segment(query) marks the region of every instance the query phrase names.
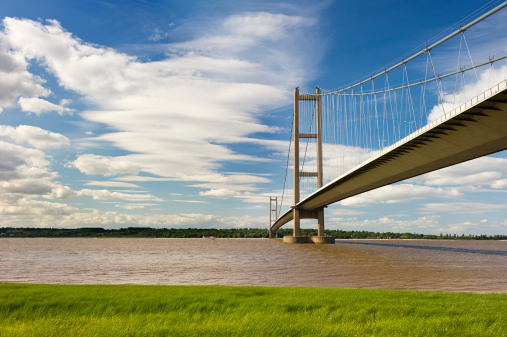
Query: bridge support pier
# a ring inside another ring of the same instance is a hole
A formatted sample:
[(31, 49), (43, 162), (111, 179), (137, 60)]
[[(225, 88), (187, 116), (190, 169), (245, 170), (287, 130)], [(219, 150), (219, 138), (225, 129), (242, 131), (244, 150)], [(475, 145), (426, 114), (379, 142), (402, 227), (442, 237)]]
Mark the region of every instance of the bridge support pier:
[[(324, 208), (317, 209), (312, 211), (300, 209), (293, 207), (294, 217), (294, 229), (293, 236), (283, 236), (283, 243), (305, 243), (328, 244), (335, 244), (335, 238), (330, 236), (325, 236), (324, 229)], [(318, 231), (317, 236), (301, 236), (300, 231), (300, 219), (318, 219)]]
[(283, 242), (286, 243), (296, 244), (307, 243), (312, 243), (310, 237), (304, 236), (284, 236), (283, 238)]
[(334, 244), (335, 242), (335, 238), (331, 236), (311, 236), (310, 239), (313, 242), (311, 243), (320, 244)]
[(270, 228), (269, 232), (269, 236), (270, 240), (272, 238), (278, 238), (278, 231), (276, 230), (271, 230)]

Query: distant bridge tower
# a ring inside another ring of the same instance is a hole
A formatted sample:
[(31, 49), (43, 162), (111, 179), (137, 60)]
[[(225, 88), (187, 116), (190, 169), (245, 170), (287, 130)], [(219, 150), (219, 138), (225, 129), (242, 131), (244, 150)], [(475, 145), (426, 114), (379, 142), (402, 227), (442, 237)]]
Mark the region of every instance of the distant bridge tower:
[(269, 234), (269, 238), (273, 238), (272, 237), (274, 234), (277, 239), (278, 237), (278, 231), (272, 231), (271, 228), (276, 220), (278, 219), (278, 201), (277, 197), (273, 198), (274, 197), (270, 197), (270, 219), (268, 232)]
[[(284, 242), (289, 243), (334, 243), (334, 237), (326, 237), (324, 233), (324, 208), (313, 210), (300, 209), (297, 205), (300, 200), (300, 177), (316, 177), (317, 181), (317, 189), (320, 189), (323, 185), (322, 145), (322, 129), (320, 88), (316, 88), (316, 95), (299, 95), (299, 88), (296, 88), (294, 94), (294, 203), (292, 207), (293, 211), (293, 236), (284, 236)], [(308, 172), (300, 171), (299, 144), (299, 139), (312, 138), (316, 139), (317, 163), (317, 172)], [(316, 133), (299, 133), (299, 101), (314, 101), (316, 114)], [(311, 237), (300, 236), (300, 219), (318, 219), (318, 235)]]

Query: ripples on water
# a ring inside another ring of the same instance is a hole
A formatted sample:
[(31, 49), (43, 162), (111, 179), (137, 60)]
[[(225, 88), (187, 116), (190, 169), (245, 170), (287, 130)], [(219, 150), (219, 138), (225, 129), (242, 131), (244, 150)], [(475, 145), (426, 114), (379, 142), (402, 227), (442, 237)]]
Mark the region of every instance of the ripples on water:
[(507, 292), (507, 241), (453, 241), (431, 240), (338, 240), (335, 245), (318, 245), (310, 244), (296, 245), (284, 244), (279, 240), (255, 239), (137, 239), (51, 238), (1, 238), (0, 243), (0, 282), (58, 283), (67, 284), (155, 284), (178, 285), (240, 285), (372, 288), (484, 292)]

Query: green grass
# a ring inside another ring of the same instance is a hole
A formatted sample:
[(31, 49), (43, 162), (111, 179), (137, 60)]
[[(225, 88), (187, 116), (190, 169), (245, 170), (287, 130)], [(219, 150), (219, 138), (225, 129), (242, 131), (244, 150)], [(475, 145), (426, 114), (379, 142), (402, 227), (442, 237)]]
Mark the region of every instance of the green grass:
[(0, 336), (233, 336), (507, 336), (507, 294), (485, 294), (343, 289), (251, 287), (195, 286), (69, 285), (0, 284)]

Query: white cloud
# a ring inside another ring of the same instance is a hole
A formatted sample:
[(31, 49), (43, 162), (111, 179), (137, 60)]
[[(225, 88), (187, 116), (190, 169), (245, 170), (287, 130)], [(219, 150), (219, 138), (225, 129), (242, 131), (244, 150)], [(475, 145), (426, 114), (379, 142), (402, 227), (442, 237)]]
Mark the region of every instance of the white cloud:
[(501, 179), (495, 180), (492, 184), (491, 182), (490, 187), (497, 189), (502, 189), (507, 187), (507, 179), (503, 178), (505, 179)]
[(199, 192), (199, 195), (204, 196), (211, 196), (221, 198), (229, 198), (238, 196), (242, 195), (241, 192), (229, 189), (211, 189), (211, 190)]
[[(34, 200), (29, 198), (22, 198), (11, 196), (13, 195), (7, 196), (3, 195), (0, 199), (0, 221), (4, 226), (9, 225), (10, 221), (15, 220), (19, 215), (22, 220), (29, 221), (31, 220), (26, 218), (27, 215), (35, 216), (33, 219), (37, 222), (37, 216), (48, 216), (58, 217), (64, 215), (69, 215), (78, 209), (65, 204), (43, 201)], [(21, 221), (18, 225), (24, 225)], [(38, 224), (36, 224), (37, 228)]]
[(98, 226), (106, 228), (119, 228), (129, 226), (144, 226), (157, 228), (193, 228), (197, 227), (202, 228), (219, 228), (246, 227), (250, 228), (255, 227), (265, 228), (267, 221), (267, 217), (253, 217), (249, 216), (237, 217), (222, 217), (214, 215), (200, 214), (191, 214), (169, 215), (164, 214), (142, 215), (130, 215), (113, 212), (101, 212), (97, 210), (89, 213), (82, 213), (76, 212), (65, 217), (60, 218), (55, 222), (53, 226), (65, 227), (70, 228), (74, 227), (93, 226)]
[(51, 193), (45, 196), (46, 198), (51, 199), (72, 199), (76, 198), (79, 194), (67, 186), (62, 186), (58, 184), (58, 185), (52, 188)]
[(145, 182), (161, 182), (172, 181), (175, 179), (169, 178), (152, 177), (148, 176), (143, 176), (125, 175), (127, 176), (116, 177), (112, 179), (117, 180), (124, 181)]
[(15, 107), (19, 96), (25, 95), (30, 96), (48, 96), (51, 92), (43, 87), (44, 81), (39, 77), (32, 74), (27, 70), (28, 64), (22, 52), (13, 50), (8, 37), (4, 34), (0, 32), (0, 77), (3, 79), (0, 82), (0, 113), (3, 107)]
[(141, 209), (145, 208), (145, 205), (141, 204), (127, 204), (125, 205), (115, 205), (115, 207), (124, 209), (128, 210)]
[(441, 226), (439, 229), (439, 233), (458, 234), (467, 234), (478, 235), (488, 233), (504, 233), (507, 229), (506, 223), (496, 222), (498, 221), (489, 222), (479, 221), (481, 222), (468, 221), (458, 223), (452, 223), (448, 225)]
[(96, 200), (111, 200), (116, 199), (134, 201), (162, 201), (162, 200), (151, 195), (147, 194), (134, 194), (118, 192), (113, 192), (106, 190), (99, 190), (83, 189), (78, 192), (78, 196), (90, 196)]
[[(31, 149), (16, 145), (0, 141), (0, 173), (0, 195), (5, 196), (9, 200), (17, 201), (20, 195), (26, 198), (44, 197), (50, 199), (73, 199), (78, 195), (68, 187), (54, 180), (58, 175), (54, 172), (50, 172), (50, 162), (46, 159), (46, 155), (39, 150)], [(9, 206), (20, 208), (18, 204)]]
[(496, 212), (500, 211), (505, 210), (506, 206), (505, 204), (489, 204), (477, 202), (462, 202), (458, 203), (428, 203), (423, 205), (419, 210), (426, 212), (442, 212), (454, 214), (479, 214), (492, 212)]
[(86, 155), (81, 155), (74, 161), (68, 165), (76, 168), (80, 171), (88, 175), (97, 175), (110, 176), (122, 174), (136, 174), (141, 170), (141, 166), (127, 159), (124, 159), (120, 157), (113, 157), (101, 156), (90, 154), (84, 154)]
[(446, 94), (443, 95), (443, 104), (440, 104), (433, 107), (430, 112), (427, 119), (428, 123), (447, 113), (462, 104), (466, 102), (485, 91), (494, 85), (506, 80), (507, 66), (501, 66), (496, 68), (492, 67), (486, 70), (479, 71), (478, 80), (474, 78), (469, 79), (469, 83), (460, 89), (456, 94), (452, 93)]
[(191, 203), (200, 203), (205, 204), (209, 203), (207, 201), (195, 200), (173, 200), (174, 202)]
[[(49, 170), (49, 162), (45, 159), (45, 154), (38, 150), (30, 149), (4, 142), (0, 142), (0, 156), (2, 160), (0, 163), (0, 192), (7, 196), (10, 195), (24, 195), (30, 198), (41, 196), (50, 199), (73, 199), (78, 197), (89, 196), (96, 200), (111, 200), (116, 199), (134, 201), (162, 201), (161, 199), (149, 194), (135, 194), (119, 192), (113, 192), (106, 190), (100, 190), (84, 189), (76, 192), (67, 186), (64, 186), (58, 182), (54, 181), (57, 175)], [(112, 182), (112, 185), (125, 184), (120, 182)], [(18, 197), (14, 197), (8, 200), (15, 200), (17, 203)], [(15, 205), (9, 205), (13, 207), (19, 207)]]
[(226, 19), (223, 24), (224, 29), (232, 34), (244, 37), (259, 38), (263, 38), (277, 40), (284, 36), (286, 32), (302, 26), (309, 26), (314, 24), (314, 20), (306, 18), (300, 17), (289, 16), (281, 14), (274, 14), (263, 12), (256, 13), (250, 13), (238, 15), (234, 15)]
[(438, 188), (409, 184), (399, 184), (397, 185), (389, 185), (345, 199), (339, 202), (340, 205), (345, 206), (365, 206), (382, 203), (400, 203), (418, 199), (431, 198), (453, 198), (463, 195), (459, 190), (452, 188)]
[(339, 228), (337, 229), (350, 228), (356, 230), (368, 230), (378, 232), (385, 232), (389, 231), (394, 232), (406, 232), (429, 233), (437, 233), (440, 227), (439, 222), (439, 216), (426, 216), (413, 220), (397, 220), (387, 216), (376, 219), (369, 219), (359, 220), (355, 218), (347, 219), (330, 219), (326, 225), (328, 229)]
[(413, 178), (407, 181), (422, 183), (432, 186), (453, 185), (470, 185), (475, 186), (488, 185), (493, 188), (501, 188), (505, 187), (504, 178), (507, 173), (507, 159), (503, 158), (487, 157), (482, 157), (476, 159), (426, 174)]
[[(72, 109), (66, 107), (62, 105), (58, 105), (42, 99), (34, 97), (28, 98), (20, 97), (18, 101), (20, 107), (21, 107), (22, 111), (34, 113), (39, 116), (44, 113), (52, 112), (56, 112), (60, 115), (67, 113), (72, 113)], [(66, 104), (65, 100), (63, 103)]]
[(0, 158), (3, 158), (0, 162), (0, 181), (10, 181), (16, 179), (35, 179), (52, 178), (56, 175), (48, 171), (49, 162), (43, 152), (35, 149), (31, 149), (1, 141), (0, 142)]
[(193, 185), (191, 186), (198, 187), (207, 187), (212, 188), (218, 185), (222, 185), (223, 186), (227, 185), (232, 186), (236, 184), (268, 183), (272, 181), (265, 177), (253, 174), (222, 174), (214, 173), (216, 174), (202, 175), (188, 176), (184, 176), (183, 179), (189, 181), (205, 181), (210, 183), (205, 184)]
[[(312, 63), (307, 62), (308, 49), (301, 47), (298, 53), (293, 52), (302, 31), (314, 23), (310, 18), (264, 13), (248, 13), (224, 19), (218, 30), (209, 30), (207, 35), (186, 43), (164, 46), (178, 53), (158, 62), (140, 62), (135, 58), (111, 49), (85, 43), (64, 30), (58, 22), (50, 20), (46, 24), (28, 20), (8, 18), (4, 19), (5, 37), (14, 50), (28, 59), (36, 59), (52, 73), (64, 88), (78, 93), (96, 109), (83, 112), (81, 116), (90, 121), (107, 125), (113, 132), (88, 139), (89, 141), (106, 142), (132, 154), (116, 160), (82, 155), (72, 164), (84, 173), (105, 175), (136, 174), (140, 169), (155, 176), (191, 181), (203, 181), (195, 177), (212, 176), (221, 169), (223, 162), (264, 161), (268, 159), (238, 153), (223, 145), (241, 141), (258, 132), (273, 132), (273, 128), (261, 124), (256, 117), (262, 109), (284, 105), (293, 87), (303, 82), (305, 74), (298, 65), (305, 63), (304, 71), (309, 71)], [(268, 147), (274, 146), (266, 142), (258, 142)], [(124, 167), (117, 167), (118, 161), (125, 163)], [(241, 44), (228, 44), (239, 39)]]
[(356, 215), (364, 214), (365, 212), (360, 211), (353, 209), (335, 209), (330, 212), (332, 215), (337, 216)]
[(0, 125), (0, 136), (8, 137), (17, 143), (21, 144), (25, 143), (39, 149), (52, 148), (56, 148), (70, 145), (70, 140), (66, 137), (60, 134), (51, 132), (37, 127), (25, 125), (21, 125), (14, 127), (4, 125)]
[[(131, 226), (141, 226), (157, 228), (229, 228), (233, 227), (258, 228), (265, 228), (268, 221), (267, 217), (254, 217), (250, 216), (234, 217), (223, 217), (206, 214), (190, 214), (170, 215), (166, 214), (132, 215), (110, 211), (106, 212), (95, 210), (84, 212), (64, 204), (54, 203), (24, 199), (20, 199), (12, 206), (5, 206), (0, 199), (0, 222), (3, 226), (22, 227), (58, 227), (73, 228), (84, 227), (123, 228)], [(30, 217), (26, 215), (37, 215)]]
[(84, 185), (97, 186), (111, 187), (124, 188), (142, 188), (139, 185), (130, 183), (115, 181), (91, 181), (89, 182)]

